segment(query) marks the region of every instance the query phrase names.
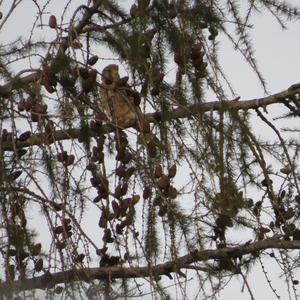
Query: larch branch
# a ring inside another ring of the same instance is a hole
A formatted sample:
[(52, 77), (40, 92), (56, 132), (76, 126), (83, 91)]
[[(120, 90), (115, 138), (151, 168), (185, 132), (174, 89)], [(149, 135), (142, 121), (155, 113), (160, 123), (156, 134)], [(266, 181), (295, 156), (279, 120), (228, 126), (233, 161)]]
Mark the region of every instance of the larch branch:
[(149, 267), (120, 267), (80, 268), (54, 273), (47, 272), (41, 276), (28, 279), (24, 279), (11, 282), (4, 282), (0, 284), (0, 292), (15, 291), (20, 291), (38, 289), (45, 289), (60, 284), (76, 281), (84, 281), (89, 282), (96, 279), (101, 280), (123, 278), (144, 278), (152, 276), (155, 277), (162, 275), (168, 275), (171, 273), (178, 272), (182, 269), (194, 263), (214, 259), (234, 258), (253, 253), (267, 249), (300, 249), (300, 241), (296, 240), (290, 241), (285, 240), (280, 236), (275, 236), (275, 237), (234, 247), (225, 247), (220, 249), (195, 251), (194, 252), (178, 258), (175, 260)]
[[(255, 109), (261, 107), (265, 107), (271, 104), (279, 103), (286, 99), (293, 97), (300, 94), (300, 83), (296, 83), (286, 90), (266, 97), (248, 100), (214, 101), (190, 105), (183, 107), (176, 108), (170, 111), (167, 116), (163, 115), (161, 112), (149, 113), (145, 115), (146, 119), (150, 122), (154, 123), (161, 119), (168, 121), (176, 119), (191, 117), (209, 111), (217, 111), (221, 110), (226, 111)], [(50, 143), (57, 141), (80, 138), (81, 131), (78, 127), (73, 129), (52, 131), (50, 139), (48, 134), (42, 133), (35, 134), (25, 141), (14, 141), (16, 149), (24, 148), (35, 145), (43, 145), (45, 142)], [(3, 151), (13, 151), (14, 145), (11, 141), (2, 143)], [(103, 125), (101, 130), (104, 133), (114, 132), (114, 126), (110, 125)], [(91, 137), (96, 136), (100, 133), (90, 129), (89, 134)], [(134, 126), (133, 122), (129, 122), (128, 124), (124, 124), (123, 128), (128, 128)], [(26, 80), (29, 79), (27, 75)]]

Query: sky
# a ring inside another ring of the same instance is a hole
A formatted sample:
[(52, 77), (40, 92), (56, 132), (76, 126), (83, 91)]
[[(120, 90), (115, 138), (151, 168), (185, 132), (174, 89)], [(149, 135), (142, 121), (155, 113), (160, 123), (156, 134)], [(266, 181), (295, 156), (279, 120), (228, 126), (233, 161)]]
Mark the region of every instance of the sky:
[[(280, 26), (272, 16), (267, 14), (259, 14), (251, 20), (255, 26), (252, 32), (252, 41), (255, 46), (255, 55), (261, 71), (267, 83), (268, 90), (270, 94), (279, 92), (286, 89), (292, 84), (300, 82), (300, 22), (294, 22), (289, 25), (287, 30), (281, 31)], [(259, 85), (256, 75), (250, 69), (240, 56), (234, 53), (233, 48), (224, 36), (220, 36), (220, 60), (225, 72), (228, 76), (237, 94), (244, 100), (265, 96), (263, 89)], [(0, 43), (7, 41), (24, 34), (27, 36), (30, 31), (32, 23), (27, 21), (32, 17), (32, 11), (33, 1), (25, 0), (23, 5), (15, 11), (18, 13), (11, 20), (8, 26), (0, 30)], [(270, 291), (259, 265), (252, 270), (248, 281), (253, 290), (255, 299), (274, 299), (274, 295)], [(250, 299), (249, 294), (245, 291), (241, 292), (242, 282), (241, 278), (229, 283), (224, 290), (219, 293), (216, 299), (223, 300), (237, 299), (242, 300)], [(289, 299), (286, 290), (286, 286), (283, 279), (278, 279), (278, 268), (271, 258), (266, 261), (265, 267), (269, 275), (272, 282), (283, 299)], [(53, 1), (53, 5), (48, 6), (49, 16), (56, 11), (59, 11), (61, 6), (65, 4), (65, 1)], [(6, 11), (7, 6), (12, 0), (0, 1), (0, 11)], [(281, 115), (282, 111), (275, 106), (270, 112), (271, 116)], [(82, 1), (76, 0), (72, 0), (71, 7), (76, 7), (78, 3), (82, 3)], [(299, 0), (290, 0), (289, 3), (300, 6)], [(51, 35), (55, 36), (55, 32), (49, 31), (47, 34), (47, 40)], [(43, 18), (43, 24), (48, 24), (48, 15)], [(130, 7), (131, 1), (125, 1), (123, 5)], [(277, 124), (284, 126), (286, 121), (279, 121)], [(40, 30), (35, 30), (35, 34), (41, 36)], [(37, 62), (32, 61), (32, 65), (35, 66)], [(267, 128), (265, 131), (261, 134), (267, 134)], [(300, 281), (300, 271), (297, 275)], [(237, 234), (237, 240), (240, 238)], [(20, 65), (20, 69), (24, 66)], [(255, 121), (254, 112), (253, 117)]]

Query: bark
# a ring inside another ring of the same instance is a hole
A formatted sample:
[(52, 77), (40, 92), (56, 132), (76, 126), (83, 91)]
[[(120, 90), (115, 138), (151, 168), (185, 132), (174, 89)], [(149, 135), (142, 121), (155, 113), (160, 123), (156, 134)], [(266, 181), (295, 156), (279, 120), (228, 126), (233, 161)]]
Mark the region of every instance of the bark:
[[(300, 94), (300, 83), (298, 83), (293, 85), (288, 89), (278, 93), (265, 97), (248, 100), (215, 101), (208, 102), (200, 104), (195, 104), (184, 107), (178, 107), (169, 112), (168, 111), (168, 116), (164, 116), (161, 112), (149, 113), (145, 115), (147, 119), (150, 123), (154, 123), (162, 119), (167, 120), (171, 120), (196, 116), (199, 114), (211, 111), (216, 111), (220, 110), (225, 111), (257, 109), (261, 107), (265, 109), (269, 105), (281, 102)], [(30, 138), (23, 142), (16, 140), (13, 142), (2, 142), (2, 147), (3, 151), (12, 151), (15, 149), (26, 148), (34, 145), (38, 146), (47, 143), (51, 144), (57, 141), (80, 138), (81, 131), (78, 127), (73, 129), (65, 130), (59, 130), (52, 132), (51, 137), (45, 133), (40, 133), (32, 135)], [(101, 129), (102, 132), (107, 133), (114, 131), (114, 127), (110, 125), (103, 125)], [(98, 135), (100, 131), (89, 130), (89, 135), (92, 137)], [(124, 124), (123, 128), (128, 128), (134, 125), (131, 121), (127, 124)]]
[(54, 273), (47, 272), (41, 276), (28, 279), (24, 279), (11, 282), (4, 282), (0, 284), (0, 293), (6, 293), (12, 291), (21, 291), (37, 289), (44, 289), (53, 287), (57, 284), (68, 283), (76, 281), (84, 281), (89, 282), (97, 279), (102, 280), (123, 278), (142, 278), (151, 277), (156, 278), (161, 275), (165, 275), (170, 276), (171, 273), (176, 273), (183, 274), (179, 269), (184, 269), (197, 262), (212, 260), (217, 260), (225, 258), (234, 258), (241, 257), (248, 254), (253, 254), (266, 249), (300, 249), (300, 241), (297, 240), (291, 241), (284, 240), (282, 236), (274, 236), (274, 237), (234, 247), (226, 247), (219, 249), (195, 251), (189, 254), (179, 257), (175, 260), (149, 267), (148, 266), (140, 267), (116, 267), (94, 268), (78, 268), (60, 272)]

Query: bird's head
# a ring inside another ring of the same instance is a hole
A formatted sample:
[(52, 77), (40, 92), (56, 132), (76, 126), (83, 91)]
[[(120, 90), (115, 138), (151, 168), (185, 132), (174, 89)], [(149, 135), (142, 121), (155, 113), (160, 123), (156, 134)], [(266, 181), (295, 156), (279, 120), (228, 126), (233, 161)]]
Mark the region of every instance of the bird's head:
[(110, 64), (103, 69), (102, 74), (102, 81), (106, 84), (111, 84), (117, 82), (120, 78), (119, 73), (119, 69), (118, 65), (112, 64)]

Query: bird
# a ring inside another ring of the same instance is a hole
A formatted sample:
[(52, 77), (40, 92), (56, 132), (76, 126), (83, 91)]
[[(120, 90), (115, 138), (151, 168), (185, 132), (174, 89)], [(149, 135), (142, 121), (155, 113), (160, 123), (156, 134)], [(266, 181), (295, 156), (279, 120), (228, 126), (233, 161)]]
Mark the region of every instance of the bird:
[(133, 91), (127, 83), (128, 77), (120, 78), (118, 65), (114, 64), (110, 64), (103, 69), (102, 74), (102, 82), (100, 95), (101, 99), (101, 103), (104, 110), (111, 122), (119, 126), (132, 122), (137, 123), (141, 120), (143, 115), (135, 100), (136, 96), (136, 92)]
[(161, 144), (158, 138), (151, 131), (149, 121), (146, 119), (139, 106), (140, 100), (140, 95), (127, 84), (128, 77), (124, 77), (120, 78), (118, 65), (111, 64), (102, 69), (102, 81), (100, 94), (102, 107), (111, 123), (116, 126), (116, 130), (117, 130), (129, 124), (135, 128), (140, 133), (138, 136), (138, 143), (146, 146), (148, 152), (151, 157), (155, 157), (158, 149)]

